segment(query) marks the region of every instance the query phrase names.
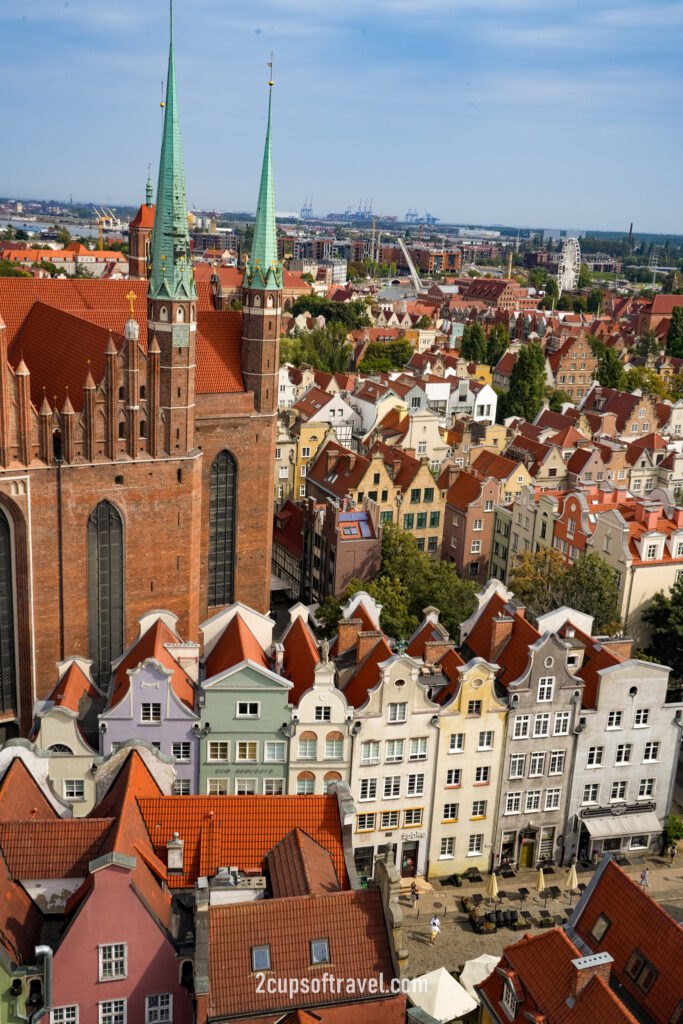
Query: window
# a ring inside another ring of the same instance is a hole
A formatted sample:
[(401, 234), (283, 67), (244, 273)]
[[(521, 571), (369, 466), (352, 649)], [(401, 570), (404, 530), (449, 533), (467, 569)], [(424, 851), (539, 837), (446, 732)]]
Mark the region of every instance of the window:
[(559, 788), (551, 788), (546, 790), (545, 799), (545, 810), (548, 811), (558, 809), (560, 805), (561, 789)]
[(64, 780), (64, 798), (70, 800), (85, 800), (85, 794), (84, 781), (78, 779), (68, 780)]
[(178, 762), (189, 763), (191, 760), (191, 746), (190, 742), (174, 742), (172, 745), (172, 751), (173, 755)]
[(478, 834), (474, 835), (470, 835), (468, 845), (468, 855), (471, 856), (481, 854), (483, 847), (483, 834)]
[(481, 553), (481, 540), (474, 540), (471, 542), (471, 546), (470, 550), (472, 554), (477, 554)]
[(302, 458), (310, 458), (311, 452), (311, 448), (307, 446), (303, 446), (301, 450), (301, 454)]
[(601, 942), (610, 926), (612, 922), (604, 913), (601, 913), (596, 920), (592, 929), (589, 934), (594, 941), (598, 944)]
[(422, 808), (404, 810), (404, 816), (403, 827), (414, 827), (422, 825), (422, 818), (423, 812)]
[(361, 765), (375, 764), (379, 762), (379, 742), (373, 741), (364, 741), (361, 746)]
[(390, 723), (394, 722), (405, 722), (407, 717), (407, 702), (402, 702), (400, 703), (389, 703), (388, 712), (388, 720)]
[(582, 803), (586, 804), (598, 802), (599, 794), (599, 786), (596, 782), (591, 784), (586, 784), (583, 790)]
[(127, 977), (127, 943), (115, 943), (117, 944), (99, 945), (99, 981), (107, 981)]
[(490, 781), (490, 766), (480, 766), (475, 768), (475, 784), (488, 784)]
[(513, 739), (519, 739), (526, 738), (529, 736), (530, 720), (530, 715), (525, 714), (523, 715), (517, 715), (514, 720)]
[(173, 795), (181, 795), (183, 796), (190, 795), (190, 779), (176, 779), (173, 783), (172, 791)]
[(72, 1005), (63, 1007), (55, 1008), (51, 1011), (50, 1024), (78, 1024), (79, 1016), (79, 1009), (78, 1005)]
[(410, 747), (409, 760), (423, 760), (427, 758), (427, 747), (428, 741), (426, 737), (422, 738), (410, 739)]
[(429, 515), (429, 528), (438, 528), (440, 524), (440, 511), (432, 511)]
[(587, 761), (587, 766), (591, 767), (594, 766), (601, 766), (603, 763), (604, 747), (600, 746), (592, 746), (594, 747), (589, 747)]
[(535, 777), (542, 776), (544, 772), (545, 752), (535, 752), (530, 755), (529, 777)]
[(487, 800), (478, 800), (473, 802), (472, 811), (471, 818), (480, 817), (486, 817)]
[(459, 806), (457, 803), (451, 802), (444, 804), (443, 815), (443, 821), (453, 822), (458, 820)]
[(550, 714), (546, 713), (535, 715), (534, 722), (534, 729), (533, 733), (534, 737), (545, 737), (549, 735), (550, 719)]
[(140, 720), (142, 724), (157, 724), (161, 722), (161, 703), (141, 703), (141, 715)]
[(325, 741), (324, 755), (325, 759), (333, 759), (337, 760), (343, 758), (343, 734), (338, 732), (328, 734)]
[(413, 529), (414, 525), (414, 514), (404, 514), (403, 519), (403, 530), (409, 530)]
[(454, 843), (455, 841), (453, 837), (445, 837), (441, 839), (440, 848), (440, 858), (451, 858), (454, 854)]
[(127, 1016), (127, 1004), (125, 999), (117, 999), (105, 1001), (98, 1003), (98, 1024), (126, 1024)]
[(421, 796), (424, 792), (424, 780), (425, 776), (422, 772), (417, 774), (410, 774), (407, 778), (407, 785), (406, 796)]
[(313, 795), (315, 791), (315, 778), (311, 772), (302, 772), (297, 777), (296, 791), (297, 795)]
[(627, 786), (627, 782), (625, 781), (617, 781), (612, 783), (610, 793), (610, 801), (622, 801), (626, 799)]
[(631, 760), (632, 744), (618, 744), (616, 751), (615, 764), (619, 765), (622, 764), (629, 764)]
[(383, 787), (383, 797), (386, 799), (400, 798), (401, 776), (396, 775), (394, 776), (389, 776), (384, 778)]
[(428, 538), (428, 542), (427, 549), (430, 552), (434, 552), (438, 550), (438, 537), (434, 536)]
[(493, 731), (483, 731), (479, 733), (478, 750), (489, 750), (493, 748)]
[(643, 759), (645, 762), (650, 761), (657, 761), (660, 746), (659, 742), (649, 742), (645, 744), (644, 755)]
[(227, 761), (229, 758), (229, 743), (226, 741), (209, 741), (207, 748), (207, 761)]
[(647, 994), (658, 976), (658, 972), (646, 959), (640, 952), (634, 951), (625, 968), (625, 972), (639, 990), (645, 994)]
[(207, 781), (207, 791), (208, 795), (228, 795), (228, 780), (219, 778), (209, 778)]
[(655, 543), (651, 544), (648, 544), (646, 550), (646, 559), (654, 559), (657, 557), (658, 545)]
[(521, 792), (511, 792), (506, 795), (505, 813), (507, 814), (518, 813), (521, 808)]
[(502, 992), (502, 1000), (504, 1007), (511, 1017), (512, 1018), (516, 1017), (517, 1001), (514, 992), (510, 984), (504, 981)]
[(622, 711), (613, 711), (608, 713), (607, 729), (620, 729), (622, 726)]
[(286, 746), (284, 741), (266, 741), (264, 745), (264, 760), (268, 762), (282, 762), (285, 760)]
[(148, 995), (145, 1001), (146, 1015), (145, 1024), (171, 1024), (172, 1020), (172, 994)]
[(434, 499), (434, 488), (424, 488), (423, 501), (426, 503), (431, 503)]
[(641, 779), (639, 784), (638, 799), (643, 799), (653, 797), (655, 790), (655, 778), (647, 778), (645, 779)]
[(325, 722), (330, 721), (331, 713), (331, 708), (328, 706), (324, 706), (320, 705), (315, 707), (314, 715), (315, 721), (320, 722)]
[(283, 795), (284, 790), (283, 779), (266, 779), (264, 782), (264, 795)]
[(254, 741), (237, 741), (236, 760), (238, 762), (255, 762), (258, 757), (258, 743)]
[(509, 778), (512, 779), (522, 778), (524, 774), (526, 755), (522, 754), (512, 754), (510, 757), (510, 761)]
[(209, 514), (208, 604), (210, 606), (231, 604), (234, 599), (234, 552), (237, 486), (237, 466), (233, 455), (226, 449), (217, 454), (212, 463), (210, 477)]
[(536, 790), (526, 792), (525, 808), (525, 812), (535, 812), (540, 810), (541, 790)]
[(480, 716), (481, 714), (482, 704), (481, 700), (472, 700), (468, 702), (467, 709), (467, 716)]
[(552, 702), (554, 685), (554, 677), (543, 677), (539, 679), (537, 702)]
[(461, 769), (448, 769), (446, 777), (446, 787), (458, 787), (461, 785), (462, 771)]
[(330, 963), (329, 938), (311, 940), (310, 945), (311, 964)]
[(362, 779), (360, 782), (360, 801), (376, 800), (377, 792), (377, 778), (371, 778), (369, 779)]
[(415, 489), (411, 489), (410, 496), (410, 500), (411, 504), (419, 503), (421, 498), (421, 489), (417, 488)]
[(464, 747), (465, 733), (455, 733), (450, 735), (449, 748), (449, 753), (462, 752), (464, 751)]
[(260, 706), (258, 702), (237, 702), (237, 717), (259, 718)]
[(251, 968), (253, 972), (271, 970), (271, 953), (269, 945), (251, 946)]
[(380, 827), (383, 829), (389, 829), (398, 828), (399, 824), (399, 811), (389, 811), (387, 812), (382, 812), (380, 820)]
[(288, 473), (288, 466), (279, 466), (278, 479), (287, 479), (289, 474)]
[(427, 513), (418, 513), (416, 521), (416, 529), (422, 529), (426, 528), (427, 522)]
[(314, 735), (311, 739), (311, 737), (306, 734), (299, 740), (298, 747), (298, 759), (303, 760), (315, 760), (317, 755), (317, 740)]
[(646, 708), (636, 709), (634, 723), (635, 727), (646, 727), (649, 723), (649, 717), (650, 709)]
[(549, 775), (560, 775), (563, 773), (565, 764), (565, 750), (559, 751), (551, 751), (550, 758)]

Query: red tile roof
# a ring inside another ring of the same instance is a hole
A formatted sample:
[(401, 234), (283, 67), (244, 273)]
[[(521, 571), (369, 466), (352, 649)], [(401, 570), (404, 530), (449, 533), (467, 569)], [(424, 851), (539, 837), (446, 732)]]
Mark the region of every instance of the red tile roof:
[[(351, 490), (357, 488), (369, 466), (369, 459), (350, 451), (334, 441), (328, 441), (324, 446), (320, 448), (314, 462), (309, 463), (308, 477), (325, 490), (339, 497), (343, 497)], [(334, 466), (328, 471), (328, 455), (335, 455), (337, 460)]]
[[(371, 456), (377, 452), (382, 455), (385, 465), (392, 476), (394, 485), (404, 492), (409, 488), (421, 467), (421, 462), (396, 446), (390, 446), (377, 441), (368, 454)], [(397, 472), (393, 467), (396, 461), (401, 462)]]
[(291, 407), (302, 416), (305, 421), (314, 420), (329, 403), (333, 399), (331, 395), (318, 386), (313, 386)]
[[(346, 979), (384, 977), (386, 985), (394, 975), (380, 894), (369, 889), (279, 900), (275, 899), (228, 906), (211, 907), (209, 914), (209, 1017), (222, 1017), (279, 1011), (290, 1014), (293, 1004), (287, 994), (258, 993), (250, 960), (250, 947), (268, 943), (271, 956), (271, 975), (277, 980), (301, 979), (326, 972), (345, 982), (335, 994), (335, 1003), (357, 1002), (359, 993), (347, 994)], [(311, 966), (311, 939), (328, 939), (330, 962), (316, 968)], [(313, 1006), (330, 998), (311, 991), (295, 996), (298, 1006)], [(373, 1016), (365, 1011), (360, 1017)]]
[(457, 478), (448, 491), (446, 498), (446, 503), (451, 506), (461, 511), (467, 510), (470, 504), (480, 497), (482, 489), (482, 479), (469, 472), (461, 471)]
[(310, 628), (300, 616), (291, 625), (283, 638), (284, 653), (283, 676), (294, 684), (288, 698), (290, 704), (297, 705), (301, 697), (313, 684), (315, 677), (315, 667), (321, 660), (317, 644)]
[[(647, 1013), (654, 1024), (668, 1024), (683, 993), (679, 966), (683, 960), (683, 928), (654, 900), (611, 859), (606, 864), (578, 919), (572, 918), (572, 924), (579, 937), (595, 952), (607, 952), (615, 959), (612, 968), (613, 973), (628, 993)], [(626, 973), (626, 967), (632, 955), (637, 949), (655, 968), (658, 973), (648, 993), (644, 994), (636, 987)], [(597, 943), (590, 934), (600, 914), (604, 914), (611, 922), (601, 941)]]
[(328, 851), (297, 827), (276, 844), (266, 855), (266, 861), (272, 892), (274, 898), (322, 894), (339, 891), (340, 887), (332, 859)]
[(494, 593), (482, 611), (467, 639), (466, 644), (473, 654), (489, 661), (490, 655), (490, 641), (493, 618), (502, 615), (513, 617), (513, 628), (508, 640), (496, 657), (496, 661), (502, 667), (497, 677), (505, 686), (519, 678), (526, 670), (529, 660), (529, 647), (539, 639), (540, 633), (524, 618), (523, 610), (511, 608), (498, 593)]
[[(606, 668), (614, 666), (624, 661), (625, 659), (594, 640), (594, 639), (575, 628), (574, 633), (577, 639), (585, 645), (584, 659), (580, 671), (576, 674), (585, 682), (582, 698), (582, 706), (586, 708), (595, 708), (596, 704), (599, 680), (599, 673)], [(566, 633), (566, 626), (561, 632)]]
[(304, 516), (302, 508), (291, 501), (287, 501), (279, 511), (275, 512), (274, 519), (273, 540), (284, 547), (300, 561), (303, 557), (303, 530)]
[(0, 891), (3, 895), (0, 899), (0, 943), (15, 963), (35, 964), (34, 948), (40, 940), (43, 918), (35, 903), (19, 883), (13, 881), (2, 857), (0, 857)]
[(563, 447), (574, 447), (577, 442), (586, 441), (585, 435), (571, 425), (565, 427), (547, 439), (546, 444), (554, 444)]
[(247, 625), (241, 614), (237, 612), (226, 627), (206, 660), (206, 678), (208, 679), (248, 659), (266, 669), (270, 669), (270, 664), (259, 642)]
[(205, 311), (199, 310), (197, 318), (196, 365), (196, 394), (215, 394), (243, 392), (245, 388), (241, 370), (241, 347), (242, 317), (240, 312), (232, 311)]
[(357, 708), (363, 706), (367, 701), (369, 692), (379, 681), (380, 675), (379, 664), (394, 655), (385, 637), (381, 637), (373, 648), (360, 663), (349, 680), (344, 690), (344, 694), (348, 702)]
[(155, 205), (149, 206), (146, 204), (142, 204), (139, 208), (133, 220), (130, 222), (129, 227), (134, 227), (153, 228), (155, 211)]
[(515, 471), (519, 469), (519, 463), (498, 454), (485, 451), (482, 451), (477, 457), (472, 464), (472, 469), (481, 476), (492, 477), (501, 481), (507, 480)]
[(49, 696), (49, 700), (54, 701), (56, 705), (78, 714), (80, 700), (84, 697), (96, 699), (100, 696), (89, 677), (84, 672), (75, 660), (65, 671)]
[(192, 710), (194, 709), (194, 687), (189, 677), (166, 647), (167, 644), (176, 644), (180, 642), (179, 638), (159, 616), (127, 652), (117, 668), (110, 703), (111, 708), (119, 703), (128, 691), (130, 679), (127, 671), (136, 667), (148, 658), (154, 658), (173, 673), (170, 678), (171, 685), (178, 698)]
[(247, 800), (239, 796), (199, 796), (140, 798), (138, 803), (154, 847), (159, 857), (165, 859), (167, 842), (177, 830), (184, 841), (184, 873), (169, 875), (168, 884), (174, 888), (193, 886), (199, 876), (213, 876), (219, 867), (236, 865), (241, 869), (263, 869), (266, 855), (277, 842), (298, 826), (331, 854), (337, 875), (343, 887), (348, 885), (337, 800), (331, 796), (254, 796)]
[(460, 674), (457, 670), (464, 666), (465, 662), (461, 656), (454, 650), (448, 650), (438, 662), (438, 666), (448, 681), (448, 685), (442, 689), (435, 699), (437, 703), (444, 704), (456, 693), (460, 683)]
[(106, 836), (112, 825), (112, 818), (97, 819), (89, 818), (57, 819), (50, 820), (19, 820), (0, 824), (0, 847), (9, 871), (15, 880), (24, 880), (46, 878), (57, 879), (87, 876), (89, 862), (99, 856)]
[(0, 783), (0, 822), (10, 822), (22, 819), (41, 820), (57, 818), (57, 814), (46, 798), (36, 781), (24, 764), (20, 757), (14, 757)]

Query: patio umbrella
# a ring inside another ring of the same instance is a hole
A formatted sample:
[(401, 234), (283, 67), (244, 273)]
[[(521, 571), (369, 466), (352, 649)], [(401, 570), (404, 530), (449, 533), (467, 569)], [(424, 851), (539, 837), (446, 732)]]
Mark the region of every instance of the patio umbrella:
[(578, 882), (575, 864), (572, 864), (565, 880), (565, 891), (568, 891), (570, 896), (570, 907), (573, 895), (578, 886)]
[(492, 873), (489, 878), (486, 891), (489, 898), (495, 901), (498, 896), (498, 888), (497, 879), (496, 875)]
[[(542, 868), (539, 868), (535, 887), (540, 896), (546, 889), (546, 885)], [(547, 904), (547, 898), (546, 901)]]

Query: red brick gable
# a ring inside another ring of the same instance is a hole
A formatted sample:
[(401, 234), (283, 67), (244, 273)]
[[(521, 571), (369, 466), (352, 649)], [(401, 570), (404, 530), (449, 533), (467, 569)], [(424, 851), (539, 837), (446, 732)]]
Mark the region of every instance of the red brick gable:
[(49, 819), (56, 818), (57, 814), (44, 795), (34, 778), (24, 764), (20, 757), (15, 756), (0, 783), (0, 822), (8, 822), (28, 819)]

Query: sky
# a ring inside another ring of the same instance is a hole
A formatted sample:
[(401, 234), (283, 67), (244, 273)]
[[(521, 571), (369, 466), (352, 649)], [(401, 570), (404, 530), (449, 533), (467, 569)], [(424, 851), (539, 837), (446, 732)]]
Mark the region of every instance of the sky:
[[(298, 210), (311, 194), (316, 215), (371, 202), (376, 213), (403, 216), (410, 207), (449, 222), (612, 230), (683, 233), (681, 190), (683, 155), (683, 0), (295, 0), (174, 0), (176, 62), (188, 199), (191, 209), (253, 210), (256, 203), (267, 106), (268, 55), (274, 51), (273, 142), (277, 210)], [(160, 90), (167, 66), (169, 0), (0, 0), (0, 65), (3, 75), (0, 127), (0, 195), (133, 204), (143, 201), (148, 162), (156, 185), (161, 125)]]

